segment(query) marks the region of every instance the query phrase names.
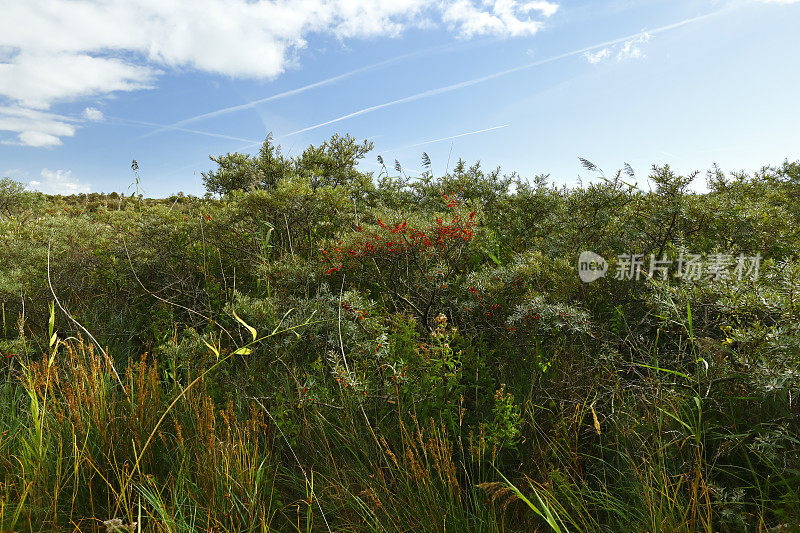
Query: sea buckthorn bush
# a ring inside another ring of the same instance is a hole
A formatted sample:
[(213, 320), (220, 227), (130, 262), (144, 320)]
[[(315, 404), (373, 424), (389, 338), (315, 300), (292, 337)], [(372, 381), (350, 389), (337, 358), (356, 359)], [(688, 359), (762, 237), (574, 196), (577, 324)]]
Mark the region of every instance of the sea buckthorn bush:
[[(359, 165), (372, 146), (344, 135), (290, 157), (268, 138), (258, 153), (219, 156), (203, 176), (208, 195), (151, 199), (117, 193), (47, 196), (7, 179), (0, 180), (0, 482), (0, 530), (95, 530), (99, 527), (148, 531), (538, 531), (556, 524), (563, 531), (788, 531), (800, 524), (800, 259), (800, 164), (787, 162), (749, 175), (714, 168), (705, 175), (708, 192), (694, 192), (698, 174), (680, 175), (668, 166), (652, 167), (650, 188), (637, 187), (630, 168), (609, 176), (585, 161), (590, 180), (576, 187), (558, 187), (546, 176), (522, 177), (458, 160), (443, 176), (427, 155), (418, 177), (379, 161), (376, 174)], [(761, 257), (759, 276), (638, 277), (616, 277), (620, 254), (635, 254), (675, 262), (685, 254)], [(593, 251), (609, 261), (606, 275), (588, 284), (580, 280), (577, 261), (582, 251)]]

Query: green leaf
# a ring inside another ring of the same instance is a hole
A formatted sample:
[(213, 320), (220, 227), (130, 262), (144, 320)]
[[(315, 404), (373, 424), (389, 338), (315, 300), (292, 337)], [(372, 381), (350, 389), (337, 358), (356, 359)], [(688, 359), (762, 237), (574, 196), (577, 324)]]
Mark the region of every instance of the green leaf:
[(248, 355), (252, 353), (252, 349), (251, 349), (247, 347), (243, 347), (238, 349), (234, 352), (234, 355)]
[[(55, 312), (54, 307), (54, 301), (49, 302), (49, 320), (48, 327), (49, 335), (52, 337), (54, 334)], [(53, 342), (51, 339), (51, 347)]]
[(202, 340), (207, 347), (212, 350), (212, 351), (216, 356), (218, 359), (220, 356), (220, 354), (218, 349), (212, 345), (208, 343), (205, 339), (202, 339)]
[(534, 486), (530, 485), (539, 504), (539, 507), (533, 503), (495, 467), (495, 469), (506, 484), (517, 496), (521, 500), (533, 511), (540, 517), (557, 533), (566, 532), (566, 528), (562, 529), (559, 525), (560, 521), (563, 524), (560, 517), (553, 513), (547, 503), (543, 500)]
[(665, 410), (660, 407), (656, 406), (656, 408), (664, 414), (675, 420), (688, 430), (694, 436), (694, 430), (684, 421), (679, 418), (675, 415)]
[(242, 319), (237, 315), (235, 311), (233, 311), (233, 315), (235, 319), (249, 330), (253, 338), (253, 341), (255, 341), (257, 337), (257, 330), (248, 324)]
[(687, 374), (668, 369), (649, 365), (641, 363), (633, 363), (637, 366), (643, 367), (661, 372), (667, 373), (681, 377), (688, 380), (693, 380), (692, 376), (687, 375)]
[(286, 318), (294, 309), (295, 308), (291, 308), (284, 314), (280, 321), (276, 326), (269, 336), (275, 335), (278, 331)]

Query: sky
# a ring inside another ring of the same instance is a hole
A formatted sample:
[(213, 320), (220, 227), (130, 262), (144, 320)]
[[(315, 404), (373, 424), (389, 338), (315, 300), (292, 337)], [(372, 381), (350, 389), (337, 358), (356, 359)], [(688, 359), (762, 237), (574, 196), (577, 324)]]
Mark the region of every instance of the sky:
[(208, 156), (236, 152), (256, 153), (268, 133), (292, 156), (339, 133), (373, 141), (374, 149), (360, 165), (364, 171), (379, 173), (378, 154), (393, 167), (396, 159), (410, 177), (421, 171), (421, 155), (427, 152), (438, 175), (450, 170), (459, 158), (527, 178), (546, 173), (556, 185), (585, 183), (594, 178), (578, 162), (582, 156), (612, 174), (629, 162), (643, 184), (652, 165), (668, 164), (678, 172), (707, 171), (715, 162), (725, 171), (749, 171), (800, 159), (800, 0), (318, 0), (0, 0), (0, 173), (47, 193), (135, 192), (130, 162), (137, 160), (142, 191), (150, 197), (204, 193), (201, 173), (215, 168)]

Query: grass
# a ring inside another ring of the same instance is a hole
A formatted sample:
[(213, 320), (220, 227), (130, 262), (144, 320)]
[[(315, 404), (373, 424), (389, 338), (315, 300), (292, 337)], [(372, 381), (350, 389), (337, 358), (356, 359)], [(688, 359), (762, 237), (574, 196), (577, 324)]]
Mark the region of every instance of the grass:
[[(612, 430), (598, 431), (597, 413), (560, 421), (577, 430), (577, 440), (553, 440), (544, 445), (549, 451), (551, 466), (562, 460), (572, 468), (553, 470), (538, 482), (524, 476), (522, 490), (498, 470), (498, 450), (482, 435), (451, 434), (444, 422), (397, 415), (391, 431), (376, 432), (368, 414), (351, 403), (332, 414), (311, 409), (303, 412), (296, 433), (288, 438), (260, 400), (249, 402), (249, 413), (242, 417), (232, 405), (218, 410), (203, 388), (203, 379), (220, 367), (213, 365), (183, 388), (158, 377), (156, 364), (143, 359), (126, 367), (121, 388), (107, 362), (90, 345), (76, 340), (59, 342), (53, 355), (25, 368), (23, 381), (2, 384), (3, 405), (19, 407), (4, 411), (0, 456), (5, 476), (0, 517), (6, 530), (92, 530), (108, 519), (146, 531), (504, 531), (534, 528), (559, 532), (605, 529), (647, 531), (714, 531), (714, 519), (699, 404), (692, 401), (679, 404), (669, 397), (656, 398), (647, 415), (658, 428), (655, 440), (623, 428), (599, 446), (599, 456), (581, 455), (579, 441), (588, 437), (579, 427), (593, 430), (600, 441)], [(680, 472), (671, 471), (676, 453), (690, 464)]]

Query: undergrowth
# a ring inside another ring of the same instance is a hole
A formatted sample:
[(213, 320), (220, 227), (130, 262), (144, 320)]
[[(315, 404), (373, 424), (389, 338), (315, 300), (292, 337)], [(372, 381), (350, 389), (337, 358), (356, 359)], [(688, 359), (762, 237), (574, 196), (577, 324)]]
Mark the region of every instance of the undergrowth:
[[(668, 167), (654, 167), (648, 193), (620, 175), (575, 189), (553, 187), (541, 176), (528, 181), (460, 163), (443, 177), (435, 177), (428, 157), (419, 180), (384, 168), (378, 175), (362, 174), (355, 165), (371, 147), (343, 136), (293, 158), (284, 156), (268, 139), (258, 157), (215, 157), (219, 168), (203, 175), (212, 196), (203, 199), (179, 195), (163, 200), (107, 195), (44, 197), (6, 179), (0, 182), (0, 278), (2, 377), (0, 390), (0, 529), (15, 531), (706, 531), (792, 531), (800, 528), (800, 412), (800, 263), (797, 259), (800, 185), (798, 164), (787, 163), (749, 175), (708, 172), (709, 193), (691, 193), (692, 176), (678, 176)], [(720, 259), (759, 255), (760, 270), (747, 276), (613, 276), (614, 257), (630, 253), (676, 262), (694, 254)], [(590, 284), (579, 281), (577, 255), (587, 249), (612, 260), (608, 274)]]

